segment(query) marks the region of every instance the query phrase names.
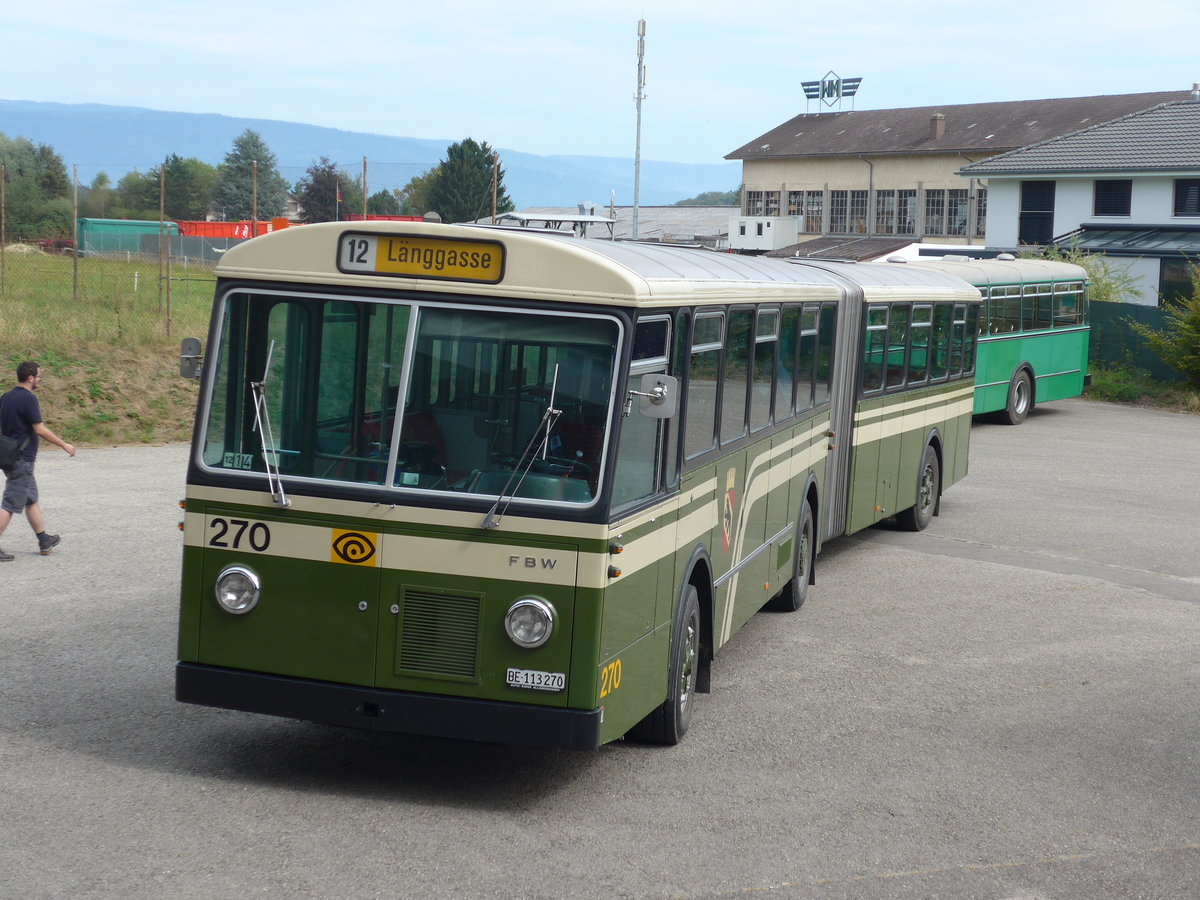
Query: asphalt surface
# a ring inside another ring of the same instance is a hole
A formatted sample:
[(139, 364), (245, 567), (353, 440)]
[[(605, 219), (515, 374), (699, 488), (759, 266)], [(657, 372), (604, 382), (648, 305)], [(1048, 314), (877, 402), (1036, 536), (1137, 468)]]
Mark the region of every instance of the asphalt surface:
[(1038, 409), (1022, 427), (975, 424), (970, 476), (945, 494), (940, 517), (919, 535), (879, 528), (826, 546), (807, 605), (797, 614), (760, 614), (721, 652), (684, 744), (667, 749), (619, 743), (585, 754), (378, 735), (178, 704), (172, 694), (185, 447), (82, 449), (74, 460), (46, 447), (37, 467), (47, 525), (64, 536), (59, 551), (42, 558), (23, 519), (14, 520), (0, 542), (17, 560), (0, 564), (0, 898), (451, 897), (776, 897), (1167, 898), (1200, 896), (1200, 418), (1068, 400)]

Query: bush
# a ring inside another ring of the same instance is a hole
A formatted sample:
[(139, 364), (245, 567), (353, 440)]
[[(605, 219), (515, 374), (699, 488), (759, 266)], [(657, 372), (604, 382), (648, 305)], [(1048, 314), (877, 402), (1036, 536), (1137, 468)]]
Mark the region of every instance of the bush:
[(1183, 375), (1191, 388), (1200, 390), (1200, 266), (1193, 264), (1190, 268), (1192, 291), (1191, 297), (1168, 303), (1166, 307), (1166, 319), (1162, 329), (1156, 329), (1141, 323), (1130, 322), (1131, 329), (1142, 337), (1163, 362)]

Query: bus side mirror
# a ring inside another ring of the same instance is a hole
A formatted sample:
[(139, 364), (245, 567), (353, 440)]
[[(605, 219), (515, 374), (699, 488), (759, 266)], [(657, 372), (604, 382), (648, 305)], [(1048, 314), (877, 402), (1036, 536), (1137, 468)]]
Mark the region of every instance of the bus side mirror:
[(200, 339), (194, 338), (184, 338), (181, 343), (180, 363), (179, 372), (182, 377), (189, 378), (199, 378), (203, 358)]
[(628, 415), (634, 397), (639, 397), (638, 413), (644, 417), (665, 419), (674, 417), (678, 411), (678, 379), (669, 375), (651, 373), (642, 376), (640, 390), (629, 390), (625, 415)]

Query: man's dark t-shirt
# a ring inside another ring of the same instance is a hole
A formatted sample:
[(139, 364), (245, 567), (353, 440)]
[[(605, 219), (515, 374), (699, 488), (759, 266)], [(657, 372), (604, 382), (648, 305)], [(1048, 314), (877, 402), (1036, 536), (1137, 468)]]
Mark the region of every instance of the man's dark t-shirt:
[(40, 439), (32, 430), (32, 426), (43, 421), (38, 400), (32, 391), (22, 387), (15, 387), (3, 395), (3, 404), (0, 410), (0, 430), (5, 436), (13, 438), (19, 443), (30, 437), (21, 454), (22, 458), (31, 461), (35, 461)]

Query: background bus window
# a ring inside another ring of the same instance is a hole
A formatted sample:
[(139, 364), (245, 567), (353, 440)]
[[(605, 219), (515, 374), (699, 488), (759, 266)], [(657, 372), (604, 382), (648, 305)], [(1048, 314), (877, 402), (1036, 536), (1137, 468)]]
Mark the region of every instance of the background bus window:
[(715, 436), (718, 378), (720, 369), (724, 319), (723, 313), (696, 315), (686, 397), (685, 458), (692, 458), (710, 450), (715, 445)]
[(1001, 286), (991, 288), (989, 334), (1003, 334), (1021, 331), (1021, 307), (1020, 288), (1016, 286)]
[(1082, 283), (1075, 282), (1054, 284), (1054, 327), (1069, 327), (1079, 324), (1081, 320), (1081, 307)]
[(753, 340), (753, 309), (733, 310), (729, 317), (727, 346), (722, 384), (722, 397), (720, 430), (722, 444), (732, 443), (747, 433), (746, 419), (751, 347)]

